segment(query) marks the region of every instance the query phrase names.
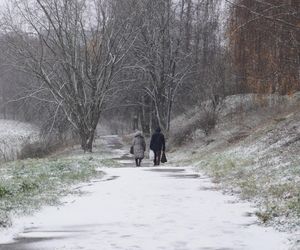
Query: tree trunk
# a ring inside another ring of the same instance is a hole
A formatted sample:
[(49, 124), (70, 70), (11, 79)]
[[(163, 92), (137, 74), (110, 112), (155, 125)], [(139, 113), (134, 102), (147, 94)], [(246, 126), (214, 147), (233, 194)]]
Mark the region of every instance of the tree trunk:
[(95, 130), (94, 130), (90, 132), (90, 134), (89, 138), (87, 142), (87, 150), (88, 152), (92, 152), (93, 146), (95, 135)]
[(171, 98), (170, 97), (167, 113), (167, 129), (168, 133), (170, 131), (171, 115), (173, 104), (173, 102)]
[(88, 151), (87, 150), (87, 146), (88, 136), (84, 133), (80, 133), (81, 143), (81, 147), (84, 152)]
[(141, 101), (142, 103), (141, 107), (140, 108), (140, 117), (141, 125), (143, 133), (147, 136), (149, 136), (151, 132), (150, 129), (151, 124), (149, 122), (151, 115), (151, 111), (152, 111), (150, 107), (149, 106), (150, 101), (151, 103), (151, 98), (150, 100), (149, 96), (143, 96)]
[(95, 129), (92, 130), (88, 132), (90, 133), (80, 133), (81, 141), (81, 147), (83, 151), (84, 149), (84, 152), (92, 152), (93, 146), (95, 135)]

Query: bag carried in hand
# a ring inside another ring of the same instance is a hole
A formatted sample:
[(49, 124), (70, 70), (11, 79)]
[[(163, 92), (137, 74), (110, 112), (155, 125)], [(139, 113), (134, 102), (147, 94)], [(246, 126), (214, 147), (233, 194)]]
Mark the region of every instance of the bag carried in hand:
[(134, 154), (134, 149), (132, 145), (130, 148), (130, 154)]
[(151, 150), (149, 150), (149, 160), (154, 160), (154, 152)]
[(164, 163), (168, 162), (167, 161), (166, 155), (164, 151), (161, 158), (161, 162)]

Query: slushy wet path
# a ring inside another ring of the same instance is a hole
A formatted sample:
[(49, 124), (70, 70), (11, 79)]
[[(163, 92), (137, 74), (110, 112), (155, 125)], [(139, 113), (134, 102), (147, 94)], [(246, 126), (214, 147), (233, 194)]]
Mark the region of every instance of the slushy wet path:
[[(0, 250), (45, 250), (62, 249), (75, 250), (79, 249), (92, 250), (106, 250), (117, 249), (136, 250), (215, 250), (236, 249), (271, 250), (288, 249), (287, 242), (287, 235), (258, 225), (256, 219), (253, 215), (254, 209), (246, 202), (237, 202), (235, 197), (225, 195), (214, 189), (214, 185), (206, 177), (194, 172), (192, 168), (178, 168), (168, 165), (161, 167), (153, 167), (149, 161), (142, 162), (144, 167), (138, 168), (134, 167), (133, 161), (127, 154), (127, 147), (123, 156), (118, 159), (122, 164), (123, 168), (106, 168), (102, 169), (108, 174), (101, 180), (95, 181), (81, 188), (87, 193), (82, 197), (66, 197), (66, 205), (59, 207), (48, 207), (33, 216), (22, 220), (26, 229), (17, 234), (15, 241), (9, 244), (0, 244)], [(111, 149), (120, 152), (122, 145), (118, 137), (105, 137)]]

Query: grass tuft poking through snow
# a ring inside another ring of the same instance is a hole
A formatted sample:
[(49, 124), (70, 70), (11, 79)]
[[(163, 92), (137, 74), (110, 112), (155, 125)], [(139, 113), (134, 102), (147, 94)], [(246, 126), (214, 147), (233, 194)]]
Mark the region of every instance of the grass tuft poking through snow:
[[(291, 178), (292, 172), (300, 170), (299, 166), (295, 166), (287, 168), (280, 165), (276, 172), (274, 167), (269, 166), (262, 162), (257, 161), (253, 158), (244, 158), (231, 155), (230, 152), (226, 152), (213, 153), (200, 159), (194, 159), (193, 164), (203, 170), (207, 174), (212, 177), (215, 183), (219, 183), (226, 190), (232, 192), (239, 193), (242, 199), (251, 200), (258, 204), (258, 211), (255, 213), (262, 223), (270, 224), (274, 225), (280, 229), (293, 229), (297, 230), (300, 224), (300, 182), (295, 178)], [(283, 170), (285, 170), (286, 179), (282, 178), (283, 174)]]
[(98, 167), (103, 166), (102, 162), (94, 160), (88, 157), (76, 157), (65, 157), (57, 159), (30, 159), (19, 161), (10, 162), (2, 165), (0, 169), (0, 227), (6, 227), (10, 225), (10, 217), (14, 214), (30, 213), (44, 205), (51, 205), (58, 204), (61, 196), (72, 193), (79, 193), (79, 190), (71, 187), (81, 182), (87, 182), (93, 178), (100, 178), (104, 173), (97, 170)]

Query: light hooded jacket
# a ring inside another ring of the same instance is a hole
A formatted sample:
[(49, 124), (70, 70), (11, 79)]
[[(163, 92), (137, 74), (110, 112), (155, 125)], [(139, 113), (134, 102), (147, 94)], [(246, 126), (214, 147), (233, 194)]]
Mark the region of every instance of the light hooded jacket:
[(133, 141), (133, 152), (136, 159), (143, 159), (144, 157), (144, 153), (146, 149), (146, 143), (144, 138), (142, 134), (141, 133), (137, 133), (134, 138)]

